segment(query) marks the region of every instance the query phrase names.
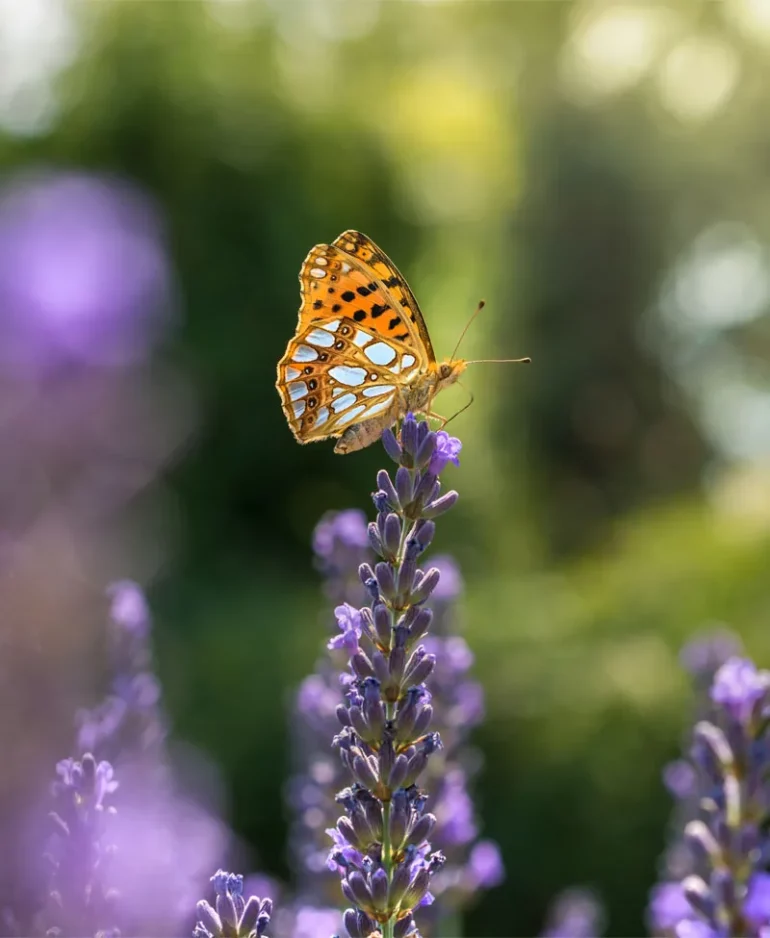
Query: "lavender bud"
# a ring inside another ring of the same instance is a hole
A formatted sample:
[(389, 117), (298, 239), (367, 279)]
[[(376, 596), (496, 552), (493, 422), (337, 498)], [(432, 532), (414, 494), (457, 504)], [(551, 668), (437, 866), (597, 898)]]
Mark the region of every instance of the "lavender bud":
[(426, 868), (421, 868), (415, 875), (406, 891), (401, 903), (402, 908), (414, 909), (421, 902), (428, 890), (430, 882), (430, 874)]
[(424, 683), (433, 671), (436, 664), (436, 656), (431, 654), (425, 654), (423, 649), (422, 654), (418, 654), (421, 650), (422, 646), (419, 647), (412, 656), (407, 667), (404, 679), (406, 683), (410, 685), (414, 684), (416, 685)]
[(368, 917), (365, 913), (357, 909), (347, 909), (343, 915), (343, 922), (346, 930), (351, 938), (368, 938), (375, 931), (376, 926), (373, 920)]
[(424, 842), (428, 840), (436, 824), (436, 818), (433, 814), (427, 813), (419, 818), (414, 825), (409, 833), (407, 843), (418, 847)]
[(374, 522), (369, 522), (367, 529), (369, 543), (374, 552), (381, 556), (384, 554), (382, 542), (379, 530), (377, 524)]
[(706, 721), (700, 721), (694, 728), (694, 740), (704, 742), (714, 755), (724, 771), (732, 773), (734, 769), (734, 756), (726, 737), (720, 728)]
[(390, 839), (394, 851), (400, 851), (407, 833), (409, 821), (409, 812), (408, 799), (406, 793), (403, 789), (396, 790), (391, 799), (391, 812), (389, 822)]
[(374, 914), (373, 902), (373, 898), (368, 885), (363, 875), (355, 869), (347, 877), (347, 882), (355, 903), (370, 914)]
[(410, 601), (414, 604), (419, 604), (425, 602), (430, 596), (437, 586), (440, 580), (440, 571), (436, 568), (431, 568), (428, 572), (423, 575), (418, 581), (410, 596)]
[(387, 512), (391, 506), (386, 492), (379, 490), (374, 492), (371, 495), (375, 509), (378, 513)]
[(364, 653), (359, 650), (352, 655), (350, 659), (351, 666), (357, 678), (361, 680), (374, 676), (374, 669), (372, 663)]
[(359, 849), (365, 849), (365, 844), (362, 844), (358, 833), (350, 818), (343, 816), (338, 819), (336, 827), (338, 831), (346, 841), (350, 845)]
[(412, 478), (409, 470), (401, 466), (397, 471), (395, 477), (395, 486), (399, 500), (402, 506), (410, 504), (413, 497), (413, 487)]
[(394, 763), (387, 781), (388, 788), (392, 791), (396, 790), (402, 787), (407, 776), (409, 767), (409, 761), (406, 755), (402, 753), (397, 756)]
[(719, 863), (721, 859), (721, 852), (720, 847), (712, 833), (704, 822), (700, 820), (693, 820), (686, 825), (684, 829), (684, 835), (686, 839), (696, 851), (700, 851), (704, 855), (715, 865)]
[[(428, 608), (423, 607), (416, 611), (409, 628), (409, 643), (413, 644), (422, 637), (429, 631), (433, 617), (433, 612)], [(430, 575), (434, 571), (429, 571), (426, 577)], [(414, 593), (411, 600), (414, 602)], [(410, 607), (410, 610), (415, 607)]]
[(397, 909), (402, 903), (407, 890), (410, 884), (411, 876), (409, 865), (406, 863), (400, 863), (393, 870), (389, 892), (388, 901), (388, 907), (391, 909)]
[(412, 502), (413, 507), (419, 508), (421, 513), (423, 507), (428, 503), (437, 481), (436, 476), (428, 471), (421, 475), (415, 487)]
[(400, 548), (402, 531), (400, 519), (397, 514), (390, 512), (385, 518), (382, 540), (383, 544), (391, 558), (396, 558)]
[(713, 919), (714, 905), (713, 898), (707, 885), (703, 879), (694, 875), (686, 877), (682, 882), (681, 886), (685, 896), (695, 910), (699, 912), (709, 921)]
[(428, 520), (420, 520), (416, 525), (414, 536), (419, 545), (420, 553), (424, 551), (431, 543), (435, 535), (435, 523)]
[[(423, 469), (429, 464), (436, 447), (436, 436), (435, 432), (426, 432), (422, 441), (419, 445), (415, 459), (415, 464), (418, 469)], [(427, 424), (420, 424), (420, 429)]]
[(412, 936), (417, 937), (417, 927), (411, 914), (397, 920), (394, 927), (394, 938), (409, 938)]
[(433, 519), (438, 517), (453, 507), (456, 503), (459, 497), (459, 493), (453, 490), (451, 490), (444, 495), (430, 502), (423, 508), (422, 513), (423, 517), (429, 519)]
[(399, 497), (388, 473), (386, 470), (380, 470), (377, 475), (377, 483), (380, 490), (385, 495), (391, 509), (397, 511), (401, 511), (401, 506)]
[(239, 928), (242, 935), (249, 935), (256, 929), (257, 921), (260, 915), (262, 908), (259, 898), (256, 896), (251, 896), (246, 903), (240, 918)]
[(390, 674), (388, 660), (381, 652), (377, 651), (372, 655), (372, 662), (376, 678), (380, 681), (381, 687), (390, 683)]
[(378, 779), (374, 770), (367, 759), (362, 756), (358, 755), (353, 758), (351, 767), (357, 781), (365, 788), (372, 790), (376, 790), (378, 786)]
[(206, 929), (212, 934), (221, 934), (222, 930), (222, 921), (207, 900), (201, 900), (196, 905), (197, 917)]
[(419, 712), (412, 731), (415, 738), (419, 738), (425, 734), (429, 728), (433, 717), (433, 707), (430, 705), (426, 705)]
[(224, 893), (216, 896), (216, 910), (219, 917), (223, 924), (233, 929), (237, 929), (238, 917), (233, 899), (229, 892)]
[(350, 727), (350, 722), (348, 708), (343, 704), (338, 704), (335, 711), (338, 719), (342, 726), (346, 727)]
[(391, 428), (387, 428), (382, 434), (381, 441), (386, 452), (391, 459), (398, 464), (401, 462), (402, 454), (402, 450)]
[(381, 868), (375, 871), (371, 878), (371, 889), (373, 904), (376, 910), (383, 913), (387, 909), (388, 887), (388, 876), (385, 870)]
[(389, 658), (389, 671), (392, 683), (399, 687), (402, 682), (406, 660), (406, 652), (404, 648), (400, 647), (396, 647), (391, 650)]
[[(383, 603), (379, 603), (374, 606), (372, 611), (374, 627), (377, 638), (381, 645), (385, 647), (389, 647), (391, 640), (391, 619), (387, 608)], [(385, 568), (390, 574), (390, 568), (385, 564), (379, 564), (376, 566)], [(390, 575), (392, 582), (392, 573)]]

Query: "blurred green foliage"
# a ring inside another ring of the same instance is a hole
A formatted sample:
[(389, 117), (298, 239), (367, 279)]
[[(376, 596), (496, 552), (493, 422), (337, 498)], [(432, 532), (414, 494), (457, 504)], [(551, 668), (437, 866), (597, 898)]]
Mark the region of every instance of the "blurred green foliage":
[[(611, 935), (637, 934), (665, 834), (668, 800), (659, 781), (660, 767), (675, 753), (689, 713), (687, 684), (675, 658), (682, 643), (711, 621), (727, 622), (764, 664), (768, 662), (768, 480), (758, 451), (739, 461), (722, 447), (687, 376), (699, 349), (728, 343), (752, 373), (767, 379), (767, 317), (689, 335), (688, 355), (671, 362), (660, 299), (681, 255), (702, 230), (723, 220), (745, 224), (764, 245), (768, 236), (768, 24), (752, 3), (391, 3), (318, 1), (107, 3), (76, 6), (81, 54), (57, 79), (59, 116), (44, 133), (0, 136), (0, 164), (8, 172), (40, 164), (91, 168), (127, 176), (148, 189), (162, 210), (179, 291), (179, 326), (158, 360), (185, 373), (195, 393), (199, 429), (143, 512), (173, 512), (177, 534), (155, 592), (161, 672), (178, 734), (201, 745), (225, 770), (236, 830), (254, 849), (254, 865), (288, 878), (282, 786), (289, 766), (286, 707), (293, 686), (312, 667), (326, 628), (308, 543), (315, 522), (326, 509), (366, 505), (382, 455), (377, 448), (341, 460), (328, 444), (299, 448), (286, 427), (273, 386), (275, 365), (295, 325), (298, 267), (311, 246), (353, 226), (370, 234), (402, 268), (419, 297), (439, 355), (448, 353), (480, 295), (489, 302), (463, 346), (467, 357), (534, 356), (531, 369), (490, 365), (467, 372), (475, 404), (450, 426), (466, 443), (455, 481), (463, 495), (457, 512), (439, 526), (438, 548), (457, 554), (469, 582), (464, 614), (490, 708), (480, 741), (488, 761), (480, 795), (486, 832), (501, 842), (510, 877), (469, 916), (468, 935), (534, 934), (555, 891), (575, 883), (593, 885), (607, 900)], [(441, 406), (450, 414), (468, 399), (453, 389)]]

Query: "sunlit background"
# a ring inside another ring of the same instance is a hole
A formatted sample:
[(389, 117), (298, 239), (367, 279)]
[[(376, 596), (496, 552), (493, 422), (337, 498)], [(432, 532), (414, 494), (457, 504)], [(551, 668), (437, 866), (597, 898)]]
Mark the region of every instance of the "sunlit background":
[(770, 4), (765, 0), (635, 2), (396, 2), (389, 0), (187, 0), (183, 3), (0, 1), (0, 585), (2, 664), (0, 811), (9, 834), (0, 863), (10, 883), (25, 848), (27, 807), (44, 794), (55, 760), (70, 753), (74, 712), (102, 694), (104, 591), (110, 580), (130, 576), (147, 586), (157, 625), (155, 648), (182, 778), (203, 813), (181, 822), (202, 868), (218, 862), (227, 839), (242, 868), (292, 883), (284, 794), (292, 757), (291, 694), (324, 645), (324, 602), (310, 553), (311, 530), (326, 509), (370, 506), (380, 447), (340, 458), (329, 444), (298, 447), (285, 423), (274, 386), (275, 365), (296, 325), (299, 267), (310, 247), (355, 227), (372, 236), (407, 275), (439, 353), (447, 356), (481, 296), (488, 304), (463, 343), (472, 358), (532, 356), (533, 366), (477, 365), (440, 402), (445, 414), (475, 403), (450, 425), (464, 443), (460, 470), (449, 470), (462, 501), (439, 527), (438, 549), (456, 556), (467, 582), (462, 614), (487, 698), (487, 718), (476, 739), (486, 758), (478, 789), (483, 831), (500, 842), (508, 877), (466, 916), (467, 936), (535, 935), (553, 895), (574, 885), (593, 888), (606, 902), (609, 935), (638, 934), (664, 846), (670, 803), (659, 772), (676, 752), (689, 715), (689, 687), (677, 656), (683, 643), (706, 628), (732, 628), (761, 665), (770, 662), (770, 107)]

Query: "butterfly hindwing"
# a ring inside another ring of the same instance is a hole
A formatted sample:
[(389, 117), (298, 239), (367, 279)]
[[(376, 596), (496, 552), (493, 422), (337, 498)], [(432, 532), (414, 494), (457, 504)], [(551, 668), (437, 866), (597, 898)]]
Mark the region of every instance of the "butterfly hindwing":
[(342, 315), (335, 318), (316, 318), (301, 326), (278, 366), (278, 386), (284, 412), (291, 428), (298, 440), (308, 442), (339, 435), (351, 424), (382, 416), (394, 405), (400, 387), (411, 382), (421, 366), (411, 346), (402, 341), (386, 337), (371, 327)]

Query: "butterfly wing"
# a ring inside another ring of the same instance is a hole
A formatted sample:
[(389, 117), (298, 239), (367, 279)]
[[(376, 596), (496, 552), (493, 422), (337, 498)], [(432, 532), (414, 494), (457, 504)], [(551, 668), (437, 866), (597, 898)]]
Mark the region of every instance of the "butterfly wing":
[(398, 415), (398, 390), (429, 368), (433, 358), (432, 348), (421, 337), (425, 327), (414, 297), (398, 271), (370, 241), (356, 232), (347, 232), (331, 245), (316, 245), (309, 253), (300, 272), (302, 302), (297, 330), (278, 366), (277, 386), (286, 418), (296, 438), (304, 443), (341, 435), (347, 427), (376, 417), (381, 420), (391, 408)]

